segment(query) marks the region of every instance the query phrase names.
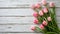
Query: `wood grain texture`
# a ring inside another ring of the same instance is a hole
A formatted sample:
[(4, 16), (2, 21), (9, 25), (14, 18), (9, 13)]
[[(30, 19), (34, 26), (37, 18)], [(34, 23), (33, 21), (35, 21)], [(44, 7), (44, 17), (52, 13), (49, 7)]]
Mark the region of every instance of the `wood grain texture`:
[(33, 24), (33, 21), (34, 17), (0, 17), (0, 24), (18, 24), (22, 25), (27, 24)]
[[(42, 0), (0, 0), (0, 7), (30, 7), (31, 4), (35, 4), (41, 1)], [(60, 0), (56, 1), (58, 0), (47, 0), (48, 2), (52, 2), (51, 1), (55, 3), (57, 7), (60, 7)]]
[[(32, 15), (34, 11), (32, 9), (28, 8), (22, 8), (24, 9), (20, 8), (22, 9), (0, 9), (0, 16), (16, 16), (14, 17), (19, 16), (19, 17), (22, 16), (32, 16)], [(56, 15), (59, 16), (60, 16), (60, 8), (56, 8)]]
[[(0, 24), (3, 24), (8, 25), (9, 24), (14, 25), (15, 24), (24, 25), (35, 24), (33, 23), (34, 17), (0, 17)], [(56, 23), (60, 24), (60, 17), (57, 17), (57, 21), (59, 22)]]
[[(27, 33), (31, 33), (35, 32), (31, 30), (30, 27), (33, 26), (37, 26), (35, 25), (0, 25), (0, 32), (12, 33), (16, 33), (14, 32), (19, 33), (25, 33), (23, 32)], [(58, 24), (59, 26), (60, 28), (60, 24)]]
[(1, 34), (43, 34), (41, 33), (0, 33)]
[(27, 9), (23, 8), (25, 9), (0, 9), (0, 16), (28, 16), (32, 15), (33, 11), (32, 9)]

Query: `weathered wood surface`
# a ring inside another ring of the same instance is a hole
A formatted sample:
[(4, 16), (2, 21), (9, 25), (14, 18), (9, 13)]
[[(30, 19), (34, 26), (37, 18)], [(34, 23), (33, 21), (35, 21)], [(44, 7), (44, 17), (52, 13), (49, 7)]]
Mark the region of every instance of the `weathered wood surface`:
[[(33, 22), (34, 17), (32, 15), (34, 11), (29, 7), (33, 4), (35, 4), (41, 1), (42, 0), (0, 0), (0, 34), (42, 34), (40, 33), (36, 33), (30, 30), (30, 26), (33, 26), (34, 25)], [(56, 7), (56, 11), (57, 19), (58, 23), (57, 21), (59, 28), (60, 26), (60, 0), (47, 0), (49, 3), (51, 1), (55, 3)]]
[(1, 34), (43, 34), (41, 33), (0, 33)]
[[(5, 33), (3, 32), (10, 33), (8, 32), (13, 33), (11, 32), (16, 33), (14, 32), (20, 33), (18, 32), (22, 33), (24, 32), (27, 33), (33, 33), (35, 31), (30, 30), (30, 27), (34, 25), (0, 25), (0, 32), (1, 32)], [(60, 23), (58, 26), (60, 27)], [(35, 24), (34, 26), (36, 26)]]
[[(24, 25), (35, 24), (33, 23), (34, 17), (0, 17), (0, 24), (6, 24), (4, 25), (9, 24), (15, 24)], [(56, 23), (60, 24), (60, 17), (57, 17), (57, 21), (59, 22)]]
[[(0, 0), (0, 7), (19, 7), (17, 6), (21, 7), (27, 7), (28, 6), (28, 8), (31, 4), (35, 4), (41, 1), (42, 0)], [(57, 5), (55, 6), (60, 7), (60, 0), (47, 0), (48, 2), (52, 1)], [(26, 6), (26, 5), (27, 5), (27, 6)]]
[[(16, 17), (20, 16), (18, 17), (25, 16), (32, 16), (32, 15), (34, 11), (30, 8), (23, 8), (19, 9), (0, 9), (0, 16), (11, 16), (9, 17), (13, 16), (14, 17), (15, 16)], [(60, 8), (56, 8), (56, 15), (59, 16), (60, 16)]]

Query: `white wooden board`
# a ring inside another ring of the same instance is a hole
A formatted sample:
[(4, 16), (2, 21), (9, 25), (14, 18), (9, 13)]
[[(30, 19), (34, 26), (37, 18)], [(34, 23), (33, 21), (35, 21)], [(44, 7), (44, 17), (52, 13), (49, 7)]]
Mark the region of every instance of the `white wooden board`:
[[(11, 24), (17, 24), (24, 25), (35, 24), (33, 23), (34, 17), (0, 17), (0, 24), (8, 24), (6, 25)], [(60, 24), (60, 17), (57, 17), (57, 21), (59, 22), (56, 23)]]
[(0, 33), (1, 34), (43, 34), (41, 33)]
[[(28, 6), (28, 7), (33, 4), (35, 4), (41, 1), (42, 0), (0, 0), (0, 7), (19, 7), (17, 6), (21, 7)], [(60, 0), (56, 1), (58, 0), (47, 0), (48, 2), (52, 2), (51, 1), (55, 3), (57, 7), (60, 7)]]
[(31, 17), (0, 17), (0, 24), (22, 24), (20, 25), (25, 24), (33, 24), (33, 19), (35, 18)]
[[(34, 25), (0, 25), (0, 32), (4, 32), (8, 33), (11, 32), (9, 33), (15, 32), (20, 33), (18, 32), (22, 33), (26, 32), (24, 33), (28, 33), (31, 32), (29, 33), (35, 32), (31, 30), (30, 27)], [(60, 28), (60, 24), (58, 24), (59, 26)]]
[[(0, 9), (0, 16), (16, 16), (14, 17), (19, 16), (19, 17), (22, 16), (32, 16), (32, 15), (34, 11), (32, 9), (28, 8), (24, 8), (22, 9)], [(56, 8), (56, 12), (57, 16), (60, 16), (60, 8)]]
[(28, 16), (32, 15), (33, 11), (32, 9), (27, 9), (23, 8), (25, 9), (0, 9), (0, 16)]

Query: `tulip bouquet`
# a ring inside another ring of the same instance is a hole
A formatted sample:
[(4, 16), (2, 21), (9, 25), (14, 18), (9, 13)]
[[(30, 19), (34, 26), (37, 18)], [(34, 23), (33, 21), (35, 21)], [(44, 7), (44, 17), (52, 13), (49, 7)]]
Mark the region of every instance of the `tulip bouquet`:
[(31, 8), (34, 10), (33, 16), (35, 17), (34, 22), (33, 20), (34, 24), (37, 24), (37, 26), (33, 26), (32, 25), (31, 30), (38, 32), (42, 32), (44, 34), (60, 34), (60, 31), (58, 26), (57, 23), (55, 11), (55, 4), (53, 2), (47, 3), (47, 1), (46, 0), (42, 0), (41, 3), (33, 4)]

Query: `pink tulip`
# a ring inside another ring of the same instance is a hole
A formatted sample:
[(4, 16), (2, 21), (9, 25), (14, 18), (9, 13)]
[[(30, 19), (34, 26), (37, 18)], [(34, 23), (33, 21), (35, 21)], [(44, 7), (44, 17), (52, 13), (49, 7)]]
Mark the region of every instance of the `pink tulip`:
[(46, 0), (42, 0), (42, 4), (44, 5), (48, 5), (47, 4)]
[(47, 20), (50, 21), (52, 20), (51, 17), (48, 17)]
[(35, 9), (36, 8), (34, 3), (31, 7), (33, 9)]
[(36, 9), (37, 8), (40, 8), (41, 7), (40, 3), (39, 3), (35, 4)]
[(34, 12), (33, 15), (34, 17), (38, 17), (38, 13), (36, 12)]
[(44, 15), (43, 10), (40, 10), (39, 13), (40, 16), (43, 16)]
[(36, 24), (38, 24), (40, 22), (36, 19), (35, 18), (33, 22)]
[(35, 31), (34, 30), (37, 28), (35, 26), (31, 26), (31, 30)]
[(55, 6), (53, 2), (50, 2), (49, 5), (50, 7), (54, 7)]
[(44, 26), (42, 24), (38, 27), (40, 27), (40, 29), (44, 30)]
[(43, 11), (44, 13), (48, 13), (48, 9), (46, 8), (44, 8)]
[(44, 21), (41, 23), (45, 26), (47, 26), (47, 22), (45, 21)]

